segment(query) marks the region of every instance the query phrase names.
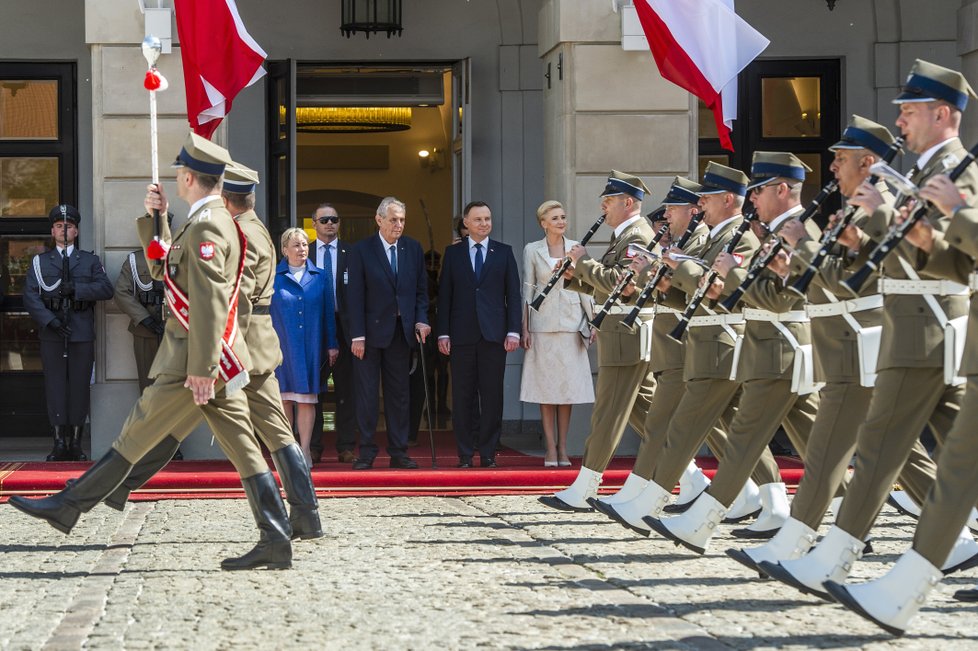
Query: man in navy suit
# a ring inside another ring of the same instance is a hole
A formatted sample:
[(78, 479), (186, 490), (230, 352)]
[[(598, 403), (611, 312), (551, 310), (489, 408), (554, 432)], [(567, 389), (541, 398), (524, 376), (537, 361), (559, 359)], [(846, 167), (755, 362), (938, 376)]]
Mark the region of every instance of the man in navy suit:
[[(504, 377), (506, 353), (516, 350), (519, 344), (522, 303), (517, 265), (511, 247), (488, 237), (492, 227), (491, 210), (485, 202), (477, 201), (466, 205), (463, 220), (469, 235), (446, 249), (440, 282), (438, 312), (438, 344), (441, 354), (450, 355), (451, 368), (453, 424), (459, 458), (459, 467), (471, 467), (474, 452), (479, 451), (481, 467), (496, 467), (495, 452), (501, 433)], [(474, 399), (480, 406), (478, 434), (474, 439), (472, 424)]]
[(357, 423), (360, 431), (359, 457), (353, 463), (353, 470), (370, 469), (378, 450), (374, 437), (379, 414), (380, 382), (383, 388), (390, 466), (394, 468), (417, 468), (417, 463), (407, 456), (409, 424), (409, 385), (410, 351), (417, 345), (415, 332), (424, 342), (431, 329), (427, 322), (427, 299), (426, 271), (421, 244), (402, 235), (405, 223), (405, 204), (392, 197), (386, 197), (380, 203), (375, 216), (379, 233), (359, 242), (351, 249), (349, 260), (349, 281), (346, 294), (346, 303), (356, 391), (355, 399)]

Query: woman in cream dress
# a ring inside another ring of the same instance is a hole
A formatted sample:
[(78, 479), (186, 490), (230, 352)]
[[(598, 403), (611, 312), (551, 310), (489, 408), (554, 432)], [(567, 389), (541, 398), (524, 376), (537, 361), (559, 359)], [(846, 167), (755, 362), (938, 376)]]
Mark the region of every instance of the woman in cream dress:
[(524, 250), (524, 295), (522, 344), (526, 351), (523, 364), (520, 400), (540, 404), (546, 446), (545, 467), (571, 466), (566, 451), (566, 441), (573, 404), (589, 403), (595, 400), (587, 347), (595, 336), (587, 321), (593, 312), (593, 299), (587, 295), (564, 289), (561, 279), (537, 311), (530, 309), (529, 304), (547, 283), (555, 267), (576, 242), (563, 237), (567, 227), (566, 212), (558, 201), (543, 202), (537, 211), (537, 218), (545, 234), (544, 239), (527, 244)]

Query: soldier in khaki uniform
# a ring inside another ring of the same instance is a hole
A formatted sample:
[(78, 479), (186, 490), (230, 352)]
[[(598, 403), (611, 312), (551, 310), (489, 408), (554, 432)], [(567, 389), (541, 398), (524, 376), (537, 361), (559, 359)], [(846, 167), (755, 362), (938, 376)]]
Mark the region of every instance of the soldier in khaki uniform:
[[(607, 506), (601, 510), (629, 528), (646, 535), (650, 528), (643, 517), (660, 515), (677, 481), (718, 421), (722, 423), (722, 430), (732, 420), (740, 385), (735, 379), (740, 338), (743, 333), (742, 314), (720, 315), (713, 311), (711, 301), (704, 300), (690, 320), (687, 331), (683, 373), (684, 391), (674, 410), (664, 436), (665, 443), (657, 457), (651, 480), (635, 499)], [(702, 259), (709, 265), (738, 237), (734, 251), (742, 260), (750, 258), (760, 245), (750, 230), (741, 212), (749, 181), (744, 172), (711, 162), (704, 175), (699, 202), (704, 212), (704, 222), (710, 230)], [(662, 262), (673, 268), (671, 286), (692, 297), (707, 276), (706, 269), (692, 261), (677, 261), (667, 257)], [(770, 468), (759, 463), (759, 473), (767, 471), (767, 484), (776, 480), (777, 466), (769, 455)]]
[[(650, 368), (656, 379), (656, 388), (643, 427), (646, 438), (641, 444), (633, 470), (622, 489), (615, 495), (597, 500), (596, 508), (616, 520), (614, 512), (606, 507), (633, 500), (644, 489), (654, 472), (656, 461), (664, 445), (668, 425), (685, 389), (684, 370), (686, 344), (668, 336), (678, 322), (678, 317), (686, 307), (688, 298), (680, 289), (671, 287), (669, 277), (664, 277), (659, 284), (654, 310), (656, 316), (652, 323), (652, 356)], [(670, 225), (670, 241), (677, 242), (684, 236), (698, 211), (699, 193), (703, 186), (682, 177), (676, 177), (663, 203), (666, 219)], [(710, 229), (705, 223), (699, 222), (679, 253), (698, 258), (706, 251)], [(722, 458), (726, 444), (726, 436), (722, 430), (714, 426), (706, 437), (707, 445), (717, 458)], [(653, 271), (644, 269), (646, 265), (645, 258), (636, 258), (631, 267), (638, 272), (636, 286), (643, 286), (651, 281)], [(752, 513), (758, 509), (757, 504), (745, 499), (745, 512)], [(649, 528), (640, 522), (639, 528), (644, 534)], [(701, 475), (693, 462), (691, 467)], [(696, 494), (704, 488), (701, 484)], [(701, 481), (708, 484), (705, 476)]]
[[(628, 309), (615, 309), (605, 320), (597, 338), (599, 368), (590, 433), (586, 441), (582, 467), (573, 485), (555, 495), (541, 497), (540, 502), (561, 510), (591, 510), (588, 499), (596, 497), (602, 474), (612, 458), (628, 423), (641, 434), (651, 397), (654, 391), (654, 378), (648, 369), (649, 353), (649, 326), (643, 323), (651, 317), (651, 309), (644, 317), (642, 326), (632, 330), (621, 324)], [(651, 226), (641, 213), (642, 201), (647, 191), (642, 179), (613, 170), (600, 197), (606, 224), (615, 230), (607, 250), (600, 260), (591, 258), (584, 247), (577, 244), (567, 252), (574, 264), (565, 276), (565, 288), (593, 295), (596, 302), (603, 303), (624, 275), (629, 262), (628, 251), (629, 244), (648, 245), (655, 236)]]
[[(227, 207), (247, 238), (246, 259), (241, 282), (238, 310), (238, 325), (250, 352), (249, 383), (244, 388), (252, 423), (258, 435), (271, 453), (289, 502), (293, 538), (309, 539), (323, 537), (317, 501), (310, 473), (285, 414), (275, 370), (282, 362), (282, 352), (269, 313), (276, 263), (276, 253), (268, 231), (255, 212), (255, 188), (258, 182), (258, 173), (236, 162), (226, 167), (222, 195)], [(128, 477), (105, 501), (107, 505), (122, 511), (130, 493), (144, 484), (169, 461), (179, 443), (187, 437), (200, 421), (199, 417), (184, 430), (166, 438), (137, 464)]]
[[(855, 446), (857, 429), (850, 424), (864, 421), (872, 395), (883, 299), (877, 292), (875, 278), (865, 284), (859, 298), (854, 300), (839, 284), (851, 274), (852, 256), (847, 248), (836, 245), (825, 258), (809, 287), (807, 312), (811, 319), (816, 381), (825, 383), (820, 392), (820, 405), (805, 454), (805, 474), (791, 504), (791, 516), (771, 541), (755, 548), (726, 551), (731, 556), (753, 570), (760, 560), (773, 562), (795, 558), (807, 552), (816, 539), (816, 530), (831, 502), (836, 514), (842, 497), (832, 498), (844, 481)], [(835, 157), (831, 167), (842, 195), (848, 197), (870, 176), (870, 166), (881, 159), (894, 144), (895, 139), (886, 127), (859, 116), (853, 116), (840, 141), (830, 148)], [(795, 219), (784, 224), (778, 234), (794, 250), (788, 264), (794, 277), (803, 274), (823, 245), (809, 234), (805, 226)], [(901, 482), (908, 487), (928, 483), (917, 477), (932, 472), (934, 465), (921, 444), (917, 442), (901, 476)], [(860, 227), (869, 216), (855, 208), (851, 223)], [(876, 187), (889, 198), (885, 183), (879, 180)]]
[[(745, 340), (737, 376), (743, 383), (743, 393), (735, 416), (728, 430), (728, 447), (711, 484), (686, 513), (680, 516), (649, 522), (655, 531), (702, 554), (720, 522), (780, 424), (784, 426), (796, 450), (803, 456), (818, 404), (817, 388), (814, 383), (811, 354), (811, 330), (804, 308), (805, 299), (785, 289), (786, 261), (783, 252), (758, 274), (756, 281), (744, 293)], [(800, 204), (801, 186), (809, 169), (794, 154), (774, 152), (755, 152), (752, 163), (753, 193), (751, 198), (759, 218), (771, 234), (770, 247), (783, 224), (804, 212)], [(756, 523), (740, 534), (746, 537), (771, 537), (788, 516), (786, 488), (781, 481), (760, 486), (762, 501), (774, 511), (770, 520)], [(730, 293), (739, 287), (748, 273), (731, 255), (720, 254), (712, 266), (724, 280), (724, 288), (717, 287), (713, 294)], [(817, 238), (821, 233), (808, 221), (809, 234)], [(767, 254), (764, 246), (751, 264)]]
[[(962, 403), (964, 387), (955, 380), (956, 369), (945, 366), (945, 329), (963, 323), (968, 313), (968, 286), (934, 279), (938, 274), (928, 266), (928, 254), (905, 239), (883, 264), (880, 288), (884, 296), (882, 337), (876, 383), (866, 419), (857, 435), (855, 471), (835, 524), (807, 556), (777, 564), (760, 563), (764, 572), (805, 592), (824, 594), (824, 581), (844, 582), (863, 547), (862, 540), (867, 534), (913, 444), (927, 423), (940, 443), (944, 439)], [(903, 93), (894, 100), (901, 110), (896, 123), (901, 130), (908, 150), (921, 154), (910, 179), (918, 185), (956, 165), (967, 153), (957, 136), (962, 112), (974, 92), (960, 73), (918, 59), (913, 68)], [(862, 241), (864, 254), (873, 249), (872, 241), (882, 239), (898, 213), (871, 185), (864, 183), (849, 201), (871, 214), (857, 240), (846, 240), (847, 246)], [(978, 189), (978, 170), (972, 165), (957, 181), (957, 188), (970, 201)], [(931, 205), (924, 218), (937, 231), (946, 232), (951, 220)], [(962, 262), (961, 278), (971, 269)], [(941, 247), (949, 246), (944, 238), (938, 237)]]
[[(123, 482), (135, 464), (172, 432), (181, 432), (202, 413), (238, 472), (260, 532), (260, 543), (243, 557), (223, 560), (223, 569), (282, 568), (291, 567), (291, 528), (278, 487), (261, 454), (251, 426), (246, 399), (240, 389), (247, 383), (250, 361), (246, 344), (241, 337), (234, 337), (236, 294), (244, 259), (243, 238), (219, 196), (223, 172), (230, 159), (226, 150), (194, 134), (190, 134), (176, 161), (178, 195), (191, 205), (188, 222), (176, 232), (163, 263), (150, 262), (154, 278), (164, 277), (171, 309), (162, 344), (150, 372), (156, 381), (144, 391), (109, 452), (75, 482), (57, 494), (48, 498), (11, 500), (12, 505), (68, 534), (82, 512), (89, 511)], [(161, 187), (150, 186), (144, 205), (149, 210), (166, 211), (167, 205)], [(137, 229), (144, 246), (149, 247), (153, 240), (154, 219), (147, 215), (137, 220)]]

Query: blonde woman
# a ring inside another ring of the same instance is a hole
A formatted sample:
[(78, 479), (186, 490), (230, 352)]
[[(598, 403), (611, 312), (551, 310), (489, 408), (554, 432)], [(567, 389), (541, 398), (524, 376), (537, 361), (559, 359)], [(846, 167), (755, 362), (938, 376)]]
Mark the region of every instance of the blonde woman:
[(576, 242), (565, 238), (567, 223), (566, 212), (560, 202), (551, 200), (543, 203), (537, 210), (537, 218), (545, 235), (543, 239), (526, 245), (524, 251), (524, 293), (522, 345), (526, 350), (523, 366), (520, 399), (525, 402), (539, 402), (546, 445), (544, 467), (571, 466), (565, 446), (573, 404), (594, 402), (594, 393), (587, 347), (594, 338), (594, 334), (586, 323), (593, 311), (593, 299), (587, 295), (564, 289), (562, 279), (543, 303), (539, 311), (533, 311), (528, 306), (552, 275), (554, 268)]

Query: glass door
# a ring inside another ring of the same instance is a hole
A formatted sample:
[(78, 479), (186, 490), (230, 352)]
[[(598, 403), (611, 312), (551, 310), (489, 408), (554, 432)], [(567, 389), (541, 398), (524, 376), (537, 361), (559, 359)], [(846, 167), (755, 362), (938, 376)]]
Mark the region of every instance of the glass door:
[(267, 144), (267, 196), (266, 219), (274, 243), (278, 242), (284, 231), (300, 222), (296, 218), (296, 143), (294, 109), (296, 105), (295, 94), (295, 64), (292, 59), (267, 62), (266, 101), (267, 126), (266, 130)]

